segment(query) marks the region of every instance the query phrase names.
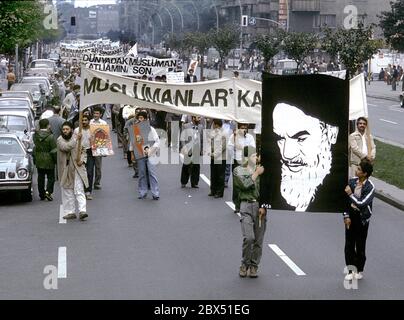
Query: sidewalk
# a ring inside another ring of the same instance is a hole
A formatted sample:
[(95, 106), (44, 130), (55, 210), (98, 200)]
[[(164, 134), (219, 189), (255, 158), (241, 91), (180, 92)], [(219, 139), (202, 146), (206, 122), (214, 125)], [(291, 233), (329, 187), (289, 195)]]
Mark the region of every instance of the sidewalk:
[(375, 191), (375, 196), (381, 200), (403, 211), (404, 211), (404, 190), (400, 189), (374, 177), (370, 177), (375, 186), (376, 192)]
[(382, 81), (372, 81), (369, 86), (367, 82), (366, 85), (367, 97), (389, 100), (399, 102), (399, 95), (401, 94), (402, 90), (402, 82), (398, 82), (397, 85), (396, 91), (393, 91), (391, 85), (387, 85), (386, 82)]

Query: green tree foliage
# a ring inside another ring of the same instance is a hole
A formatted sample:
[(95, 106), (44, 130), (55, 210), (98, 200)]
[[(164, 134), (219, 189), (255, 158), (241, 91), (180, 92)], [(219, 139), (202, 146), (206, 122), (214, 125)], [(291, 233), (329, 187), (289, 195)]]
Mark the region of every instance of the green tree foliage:
[(20, 1), (12, 0), (14, 1), (6, 0), (8, 1), (0, 0), (0, 51), (7, 53), (12, 53), (17, 43), (21, 47), (25, 47), (38, 39), (40, 39), (47, 34), (45, 31), (42, 23), (45, 17), (43, 6), (39, 1)]
[(328, 29), (325, 30), (325, 36), (322, 42), (322, 47), (334, 60), (339, 53), (340, 60), (348, 71), (351, 77), (355, 76), (356, 74), (361, 68), (364, 62), (371, 58), (373, 54), (377, 53), (378, 49), (381, 45), (381, 41), (372, 39), (372, 25), (366, 28), (360, 23), (357, 28), (347, 29), (340, 28), (335, 31)]
[(264, 58), (265, 62), (265, 71), (270, 71), (270, 62), (273, 57), (281, 51), (281, 46), (283, 39), (287, 34), (281, 29), (274, 30), (276, 31), (263, 34), (258, 34), (254, 41), (256, 46), (261, 52)]
[(313, 34), (308, 33), (296, 32), (288, 32), (283, 38), (283, 42), (281, 47), (286, 54), (297, 63), (297, 69), (298, 71), (300, 66), (306, 57), (310, 55), (316, 47), (318, 42), (318, 36)]
[(218, 51), (220, 59), (219, 74), (219, 78), (222, 78), (223, 72), (223, 65), (226, 58), (229, 54), (232, 49), (234, 49), (239, 41), (239, 37), (240, 33), (237, 25), (235, 26), (227, 25), (221, 28), (218, 33), (216, 29), (212, 29), (209, 33), (209, 36), (212, 42), (213, 47)]
[(391, 1), (391, 11), (383, 11), (380, 16), (377, 16), (381, 19), (379, 25), (383, 30), (386, 41), (392, 48), (400, 52), (404, 52), (404, 0), (399, 0), (395, 1)]

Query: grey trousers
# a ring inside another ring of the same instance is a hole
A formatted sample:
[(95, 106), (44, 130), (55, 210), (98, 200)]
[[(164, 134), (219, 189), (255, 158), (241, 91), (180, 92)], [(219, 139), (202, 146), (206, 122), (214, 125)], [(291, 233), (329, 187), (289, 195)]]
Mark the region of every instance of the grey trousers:
[(101, 185), (102, 169), (102, 158), (104, 157), (98, 156), (93, 158), (95, 159), (95, 173), (94, 184), (95, 186), (99, 186)]
[(261, 228), (259, 225), (258, 213), (259, 207), (259, 203), (257, 202), (250, 203), (243, 201), (240, 206), (241, 219), (240, 219), (243, 238), (242, 251), (242, 259), (241, 264), (247, 267), (252, 266), (258, 267), (262, 256), (263, 241), (266, 229), (266, 215), (261, 218)]

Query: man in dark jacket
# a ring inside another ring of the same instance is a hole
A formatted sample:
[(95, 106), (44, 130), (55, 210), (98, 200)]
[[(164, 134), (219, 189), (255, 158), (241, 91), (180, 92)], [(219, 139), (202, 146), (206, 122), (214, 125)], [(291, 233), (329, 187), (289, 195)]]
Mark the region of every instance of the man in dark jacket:
[(365, 250), (370, 218), (372, 214), (372, 203), (374, 196), (375, 187), (369, 179), (373, 171), (373, 166), (368, 160), (364, 159), (360, 163), (356, 171), (356, 177), (349, 180), (349, 184), (346, 186), (345, 191), (349, 198), (349, 206), (346, 213), (344, 211), (344, 222), (346, 227), (345, 234), (345, 255), (346, 265), (349, 271), (344, 279), (351, 282), (354, 278), (358, 280), (363, 278), (363, 272), (366, 259)]
[[(57, 150), (56, 142), (50, 130), (50, 125), (48, 119), (43, 119), (39, 121), (39, 130), (34, 135), (34, 142), (35, 146), (33, 152), (34, 164), (36, 165), (38, 172), (38, 190), (41, 201), (46, 199), (49, 201), (53, 200), (52, 196), (55, 179), (55, 169)], [(46, 191), (45, 189), (45, 175), (47, 178)]]

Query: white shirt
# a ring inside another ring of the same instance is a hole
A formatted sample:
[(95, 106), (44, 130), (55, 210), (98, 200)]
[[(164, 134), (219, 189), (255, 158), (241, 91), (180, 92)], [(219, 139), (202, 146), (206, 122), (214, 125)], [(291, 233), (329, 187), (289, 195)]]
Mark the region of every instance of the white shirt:
[(90, 125), (93, 124), (107, 124), (107, 122), (101, 119), (97, 120), (93, 119), (90, 120)]
[(368, 155), (368, 150), (366, 138), (364, 133), (362, 136), (361, 134), (362, 140), (362, 150), (364, 154)]
[[(238, 134), (236, 134), (236, 144), (235, 144), (234, 133), (230, 136), (228, 145), (229, 151), (232, 156), (232, 158), (238, 161), (240, 161), (243, 159), (243, 155), (244, 149), (246, 146), (256, 148), (256, 144), (254, 138), (251, 134), (247, 133), (245, 137)], [(235, 145), (240, 145), (243, 147), (241, 149), (237, 148), (235, 148)]]
[[(86, 148), (84, 149), (88, 149), (91, 147), (91, 143), (90, 141), (91, 137), (91, 133), (89, 127), (88, 129), (84, 129), (83, 127), (82, 132), (82, 137), (81, 141), (82, 147)], [(79, 128), (75, 128), (74, 131), (74, 136), (77, 137), (77, 135), (79, 132)]]

